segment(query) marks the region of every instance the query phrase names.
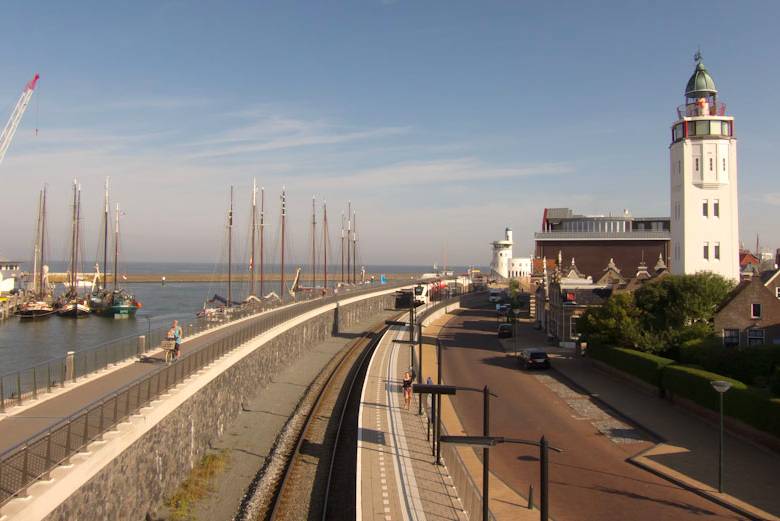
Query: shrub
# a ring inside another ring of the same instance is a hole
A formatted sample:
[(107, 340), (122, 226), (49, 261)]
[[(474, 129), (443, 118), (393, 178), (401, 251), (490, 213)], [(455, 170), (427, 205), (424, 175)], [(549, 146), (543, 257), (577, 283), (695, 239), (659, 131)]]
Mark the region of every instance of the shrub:
[(660, 387), (661, 383), (661, 370), (666, 366), (670, 364), (675, 364), (674, 360), (647, 353), (625, 348), (612, 348), (598, 347), (588, 351), (589, 356), (606, 363), (616, 368), (624, 371), (652, 385)]
[(715, 345), (706, 343), (701, 345), (685, 345), (680, 349), (678, 358), (681, 363), (687, 365), (699, 365), (712, 372), (724, 375), (749, 384), (758, 385), (765, 385), (772, 375), (775, 368), (780, 366), (780, 346), (756, 346), (737, 348), (726, 348), (721, 345)]
[(664, 389), (677, 396), (689, 399), (697, 404), (715, 411), (719, 411), (719, 403), (718, 394), (709, 383), (714, 380), (725, 380), (732, 384), (732, 388), (724, 395), (724, 410), (725, 414), (776, 436), (780, 436), (780, 399), (770, 399), (768, 394), (759, 390), (749, 387), (742, 382), (711, 372), (696, 368), (677, 365), (668, 365), (663, 368), (661, 378), (661, 384)]

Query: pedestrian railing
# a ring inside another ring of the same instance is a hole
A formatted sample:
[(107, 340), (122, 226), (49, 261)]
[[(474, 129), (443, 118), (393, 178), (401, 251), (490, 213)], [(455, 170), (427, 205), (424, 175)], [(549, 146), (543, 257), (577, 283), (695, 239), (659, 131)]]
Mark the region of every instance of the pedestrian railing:
[[(481, 488), (477, 485), (462, 459), (455, 445), (446, 443), (441, 445), (440, 454), (449, 475), (452, 480), (464, 510), (467, 514), (469, 519), (474, 520), (482, 519), (482, 499)], [(459, 301), (459, 296), (439, 302), (419, 315), (418, 321), (422, 323), (425, 318), (437, 310), (455, 303)], [(435, 419), (432, 413), (432, 402), (427, 396), (418, 395), (419, 399), (424, 401), (423, 411), (429, 422), (429, 432), (431, 432)], [(414, 362), (416, 371), (419, 375), (419, 361), (415, 352)], [(442, 425), (442, 436), (447, 434), (446, 428)], [(490, 512), (490, 520), (495, 521), (495, 516)]]
[[(170, 389), (215, 360), (255, 337), (289, 320), (321, 306), (358, 295), (391, 288), (395, 286), (374, 286), (346, 293), (311, 300), (257, 316), (224, 333), (215, 332), (213, 341), (182, 354), (181, 359), (169, 365), (164, 365), (152, 372), (97, 400), (24, 441), (0, 454), (0, 507), (15, 497), (25, 495), (28, 487), (40, 479), (46, 479), (51, 471), (85, 449), (89, 443), (101, 438), (105, 432), (111, 430)], [(202, 331), (215, 326), (199, 323), (194, 331)], [(82, 358), (89, 361), (90, 357), (105, 356), (102, 350), (100, 355), (88, 354)], [(86, 366), (93, 368), (109, 358), (105, 358)], [(120, 356), (121, 348), (116, 347), (116, 357)], [(254, 314), (246, 312), (242, 318)]]
[[(10, 406), (23, 404), (27, 400), (34, 399), (64, 385), (69, 382), (74, 382), (93, 373), (157, 349), (167, 333), (168, 327), (148, 328), (141, 341), (138, 334), (127, 336), (101, 343), (89, 348), (77, 351), (71, 356), (56, 357), (34, 366), (0, 375), (0, 413)], [(183, 326), (184, 338), (294, 302), (286, 299), (286, 302), (266, 303), (231, 310), (229, 314), (220, 314), (214, 317), (197, 318)], [(391, 288), (397, 285), (373, 286), (369, 289), (357, 287), (340, 289), (338, 295), (334, 295), (331, 289), (325, 298), (318, 293), (299, 294), (296, 298), (295, 302), (321, 301), (374, 290), (379, 287)]]

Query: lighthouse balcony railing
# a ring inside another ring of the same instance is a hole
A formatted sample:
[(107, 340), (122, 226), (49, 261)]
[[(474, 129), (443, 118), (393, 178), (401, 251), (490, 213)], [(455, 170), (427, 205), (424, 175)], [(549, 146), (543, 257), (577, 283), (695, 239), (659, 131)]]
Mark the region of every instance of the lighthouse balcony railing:
[(726, 106), (723, 102), (711, 101), (703, 106), (698, 103), (690, 103), (681, 105), (677, 107), (677, 114), (679, 119), (686, 117), (717, 116), (726, 116)]

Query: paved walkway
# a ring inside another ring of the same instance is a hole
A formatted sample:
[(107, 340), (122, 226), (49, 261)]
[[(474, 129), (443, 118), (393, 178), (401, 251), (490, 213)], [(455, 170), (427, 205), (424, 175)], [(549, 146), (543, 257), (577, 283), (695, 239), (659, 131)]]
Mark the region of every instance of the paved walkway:
[[(544, 334), (533, 329), (530, 324), (522, 324), (517, 342), (520, 348), (532, 346), (544, 346), (552, 355), (553, 368), (593, 397), (617, 411), (627, 419), (659, 438), (661, 443), (630, 458), (635, 464), (707, 496), (716, 501), (735, 506), (759, 519), (780, 519), (780, 483), (780, 455), (734, 436), (726, 434), (724, 446), (724, 494), (717, 493), (718, 428), (692, 413), (599, 369), (589, 359), (575, 356), (572, 350), (546, 347)], [(503, 341), (506, 352), (514, 352), (514, 341)]]
[(364, 386), (359, 417), (357, 497), (357, 520), (410, 521), (466, 520), (466, 516), (445, 468), (434, 465), (430, 445), (426, 438), (426, 422), (418, 415), (416, 402), (409, 411), (404, 409), (400, 385), (403, 374), (409, 366), (409, 345), (392, 343), (393, 338), (407, 338), (408, 333), (394, 325), (383, 337), (372, 359)]
[(345, 329), (340, 336), (330, 338), (307, 351), (306, 355), (277, 375), (269, 385), (259, 390), (257, 394), (243, 405), (242, 412), (234, 422), (226, 427), (225, 433), (212, 444), (212, 450), (217, 452), (224, 450), (228, 453), (228, 464), (222, 473), (214, 480), (213, 488), (207, 496), (196, 504), (193, 518), (200, 520), (232, 519), (235, 514), (248, 487), (264, 464), (281, 430), (312, 382), (334, 356), (354, 341), (357, 336), (394, 315), (397, 311), (387, 311), (364, 322)]

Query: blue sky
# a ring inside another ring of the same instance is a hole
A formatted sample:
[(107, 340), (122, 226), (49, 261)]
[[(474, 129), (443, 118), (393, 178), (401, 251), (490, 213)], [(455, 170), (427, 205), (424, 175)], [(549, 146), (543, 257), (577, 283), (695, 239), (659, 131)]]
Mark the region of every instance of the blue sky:
[(269, 237), (275, 235), (279, 189), (288, 186), (292, 245), (298, 263), (307, 257), (310, 196), (329, 201), (332, 246), (337, 246), (339, 212), (349, 198), (357, 210), (363, 262), (413, 264), (440, 262), (485, 264), (489, 259), (488, 242), (501, 234), (505, 224), (515, 228), (516, 256), (529, 252), (545, 206), (568, 206), (585, 213), (632, 211), (636, 215), (668, 215), (668, 134), (698, 47), (736, 124), (739, 141), (741, 236), (751, 246), (758, 232), (767, 247), (779, 246), (780, 179), (776, 174), (776, 144), (780, 136), (775, 92), (780, 89), (777, 28), (780, 4), (765, 2), (711, 2), (706, 5), (675, 2), (600, 2), (595, 7), (573, 2), (547, 6), (537, 2), (416, 2), (402, 0), (351, 2), (104, 2), (4, 2), (0, 27), (4, 43), (0, 50), (0, 107), (7, 115), (31, 74), (41, 72), (39, 90), (0, 169), (3, 213), (14, 218), (0, 220), (0, 256), (29, 258), (37, 192), (44, 182), (49, 185), (51, 255), (64, 256), (70, 182), (75, 175), (82, 182), (88, 255), (95, 251), (103, 177), (112, 176), (113, 196), (125, 208), (123, 250), (129, 260), (212, 261), (219, 258), (228, 185), (236, 184), (238, 230), (246, 230), (251, 177), (267, 188)]

